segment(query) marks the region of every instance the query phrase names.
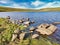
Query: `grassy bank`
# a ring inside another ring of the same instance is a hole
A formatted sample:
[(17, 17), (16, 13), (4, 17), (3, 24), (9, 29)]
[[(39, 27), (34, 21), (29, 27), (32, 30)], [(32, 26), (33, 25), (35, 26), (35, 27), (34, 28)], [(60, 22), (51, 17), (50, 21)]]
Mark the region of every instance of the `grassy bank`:
[(60, 11), (60, 8), (47, 8), (35, 10), (31, 9), (25, 9), (13, 8), (4, 7), (0, 7), (0, 12), (12, 12), (10, 11), (15, 12), (42, 12), (53, 11)]
[(23, 30), (25, 29), (23, 25), (19, 25), (11, 23), (10, 24), (6, 18), (0, 18), (0, 45), (60, 45), (60, 44), (59, 44), (55, 42), (51, 42), (50, 39), (49, 40), (47, 36), (43, 36), (41, 35), (39, 39), (31, 39), (31, 36), (23, 40), (16, 39), (15, 41), (11, 42), (11, 38), (13, 33), (16, 28), (20, 28), (18, 29)]

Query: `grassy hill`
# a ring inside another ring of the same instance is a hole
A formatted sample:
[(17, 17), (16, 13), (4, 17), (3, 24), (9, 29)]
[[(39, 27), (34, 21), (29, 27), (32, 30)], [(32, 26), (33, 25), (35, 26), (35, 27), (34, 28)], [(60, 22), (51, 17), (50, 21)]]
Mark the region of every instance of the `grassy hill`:
[(44, 12), (49, 11), (60, 11), (60, 8), (46, 8), (38, 10), (27, 9), (23, 9), (13, 8), (4, 7), (0, 7), (0, 12), (8, 12), (12, 11), (17, 12), (42, 12), (46, 11)]

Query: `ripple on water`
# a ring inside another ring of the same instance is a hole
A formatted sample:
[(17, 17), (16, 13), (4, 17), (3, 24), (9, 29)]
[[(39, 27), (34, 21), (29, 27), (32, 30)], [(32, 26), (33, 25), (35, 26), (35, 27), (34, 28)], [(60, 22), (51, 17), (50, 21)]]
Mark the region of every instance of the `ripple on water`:
[(60, 25), (55, 25), (57, 26), (57, 30), (50, 36), (54, 42), (55, 41), (56, 41), (60, 43)]

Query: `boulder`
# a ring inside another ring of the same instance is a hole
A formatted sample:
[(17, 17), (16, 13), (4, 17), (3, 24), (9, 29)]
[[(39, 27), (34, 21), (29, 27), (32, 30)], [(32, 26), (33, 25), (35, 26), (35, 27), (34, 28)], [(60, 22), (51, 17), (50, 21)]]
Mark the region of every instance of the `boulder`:
[(52, 24), (50, 24), (50, 27), (46, 28), (52, 32), (53, 32), (58, 28)]
[(37, 34), (33, 34), (32, 37), (33, 39), (39, 37), (39, 35)]
[(24, 22), (24, 24), (29, 24), (30, 22), (31, 21), (28, 21)]
[(45, 23), (40, 25), (36, 28), (45, 28), (49, 26), (50, 25), (46, 23), (45, 25)]
[(23, 32), (19, 35), (19, 39), (22, 40), (24, 39), (26, 33), (24, 32)]
[(20, 23), (23, 23), (23, 20), (19, 20)]
[(8, 19), (10, 19), (10, 16), (5, 17)]
[(30, 23), (30, 21), (28, 21), (24, 22), (25, 25), (29, 25)]
[(52, 24), (49, 24), (49, 26), (47, 25), (42, 25), (44, 26), (40, 25), (43, 27), (39, 27), (38, 29), (35, 30), (41, 34), (46, 35), (50, 35), (54, 32), (56, 31), (57, 27)]
[(21, 30), (17, 29), (13, 31), (15, 32), (13, 33), (17, 33), (17, 35), (20, 31)]
[(11, 41), (13, 41), (17, 38), (17, 34), (13, 34), (12, 37)]
[(25, 28), (29, 27), (27, 26), (29, 25), (24, 25)]
[(34, 31), (35, 29), (35, 27), (31, 27), (30, 30), (30, 31)]

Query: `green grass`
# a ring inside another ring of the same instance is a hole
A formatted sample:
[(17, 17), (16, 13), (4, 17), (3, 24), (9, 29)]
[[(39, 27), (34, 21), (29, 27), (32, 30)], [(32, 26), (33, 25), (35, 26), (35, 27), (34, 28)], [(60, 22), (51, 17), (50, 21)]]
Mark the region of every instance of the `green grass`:
[(60, 45), (60, 44), (59, 44), (55, 42), (51, 42), (47, 37), (48, 36), (40, 36), (40, 38), (38, 39), (32, 39), (30, 34), (30, 37), (27, 38), (23, 40), (16, 39), (15, 41), (11, 42), (11, 39), (13, 31), (17, 28), (19, 28), (21, 30), (26, 29), (22, 26), (24, 25), (20, 25), (9, 23), (7, 19), (3, 18), (0, 18), (0, 33), (1, 31), (0, 36), (0, 45)]
[(0, 5), (0, 12), (42, 12), (53, 11), (60, 11), (60, 8), (47, 8), (35, 10), (33, 9), (24, 9), (14, 8), (2, 7)]

